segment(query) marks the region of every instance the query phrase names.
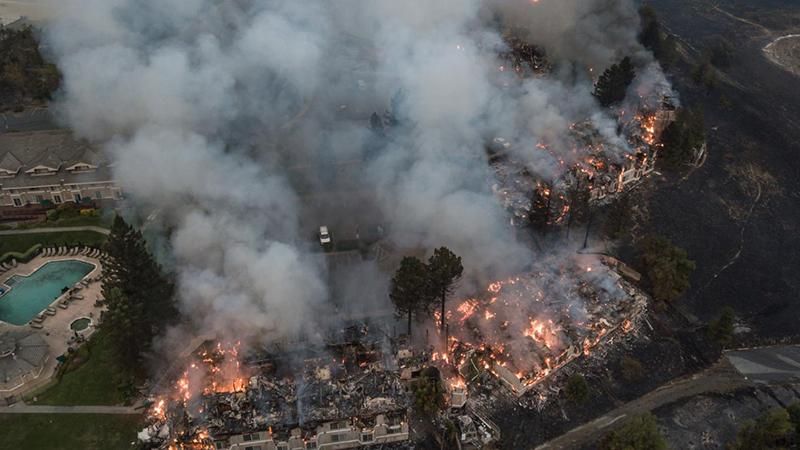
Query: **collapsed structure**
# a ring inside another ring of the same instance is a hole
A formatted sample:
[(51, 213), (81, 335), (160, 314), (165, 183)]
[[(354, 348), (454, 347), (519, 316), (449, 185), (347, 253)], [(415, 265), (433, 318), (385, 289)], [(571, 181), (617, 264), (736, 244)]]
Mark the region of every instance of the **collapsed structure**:
[[(616, 118), (615, 130), (600, 131), (600, 125), (590, 118), (572, 124), (562, 143), (539, 142), (529, 148), (511, 138), (493, 137), (486, 147), (495, 178), (491, 188), (512, 216), (512, 225), (522, 225), (538, 216), (542, 225), (562, 225), (572, 211), (607, 202), (626, 191), (655, 170), (662, 132), (676, 119), (678, 103), (667, 83), (656, 83), (640, 92), (635, 101), (628, 101), (624, 106), (610, 108), (609, 113)], [(499, 67), (498, 79), (504, 87), (508, 87), (524, 79), (546, 77), (552, 68), (547, 59), (544, 50), (528, 43), (511, 31), (504, 35), (505, 47), (498, 57), (506, 63)], [(545, 162), (547, 176), (538, 173), (531, 161)]]
[(250, 357), (232, 373), (225, 374), (226, 356), (221, 347), (211, 352), (205, 351), (177, 383), (177, 392), (156, 402), (152, 412), (153, 423), (138, 435), (141, 440), (157, 448), (281, 450), (359, 448), (405, 442), (409, 437), (407, 393), (397, 371), (386, 366), (383, 356), (375, 343), (366, 345), (360, 340), (326, 346), (325, 352), (313, 355), (294, 356), (265, 354)]
[[(543, 179), (529, 169), (520, 157), (524, 150), (515, 148), (515, 144), (502, 137), (494, 138), (487, 147), (495, 179), (492, 189), (512, 216), (512, 224), (519, 225), (529, 222), (532, 214), (541, 216), (541, 221), (549, 225), (562, 225), (572, 210), (608, 202), (628, 190), (655, 170), (659, 147), (658, 141), (665, 128), (675, 120), (677, 110), (674, 99), (665, 96), (654, 106), (647, 106), (647, 102), (642, 102), (641, 109), (628, 121), (621, 114), (619, 126), (626, 140), (614, 142), (600, 132), (591, 120), (573, 124), (568, 137), (572, 150), (566, 154), (562, 151), (555, 152), (546, 144), (540, 143), (528, 152), (544, 152), (543, 156), (555, 162), (557, 175), (552, 179)], [(525, 158), (543, 159), (526, 154)]]
[(554, 271), (541, 266), (529, 274), (490, 284), (483, 298), (465, 300), (449, 313), (449, 328), (446, 352), (433, 354), (433, 359), (450, 378), (452, 386), (457, 388), (478, 379), (485, 371), (491, 373), (518, 397), (579, 356), (590, 354), (594, 348), (606, 342), (617, 333), (626, 333), (634, 330), (645, 316), (648, 300), (646, 295), (619, 274), (630, 270), (611, 270), (622, 263), (609, 258), (599, 260), (578, 258), (572, 263)]

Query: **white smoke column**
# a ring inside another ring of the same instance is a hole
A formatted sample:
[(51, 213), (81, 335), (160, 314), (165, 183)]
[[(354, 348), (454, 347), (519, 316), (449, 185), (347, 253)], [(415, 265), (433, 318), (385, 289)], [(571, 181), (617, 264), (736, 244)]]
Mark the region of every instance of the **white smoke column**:
[[(206, 333), (238, 339), (299, 337), (314, 329), (314, 319), (327, 305), (322, 268), (297, 245), (297, 199), (283, 176), (255, 163), (247, 154), (249, 148), (229, 139), (237, 122), (251, 118), (256, 102), (261, 110), (257, 119), (272, 123), (291, 114), (288, 104), (272, 101), (280, 98), (277, 86), (303, 96), (315, 90), (318, 59), (321, 55), (317, 37), (306, 30), (324, 28), (323, 17), (311, 23), (290, 2), (274, 2), (247, 10), (203, 0), (171, 0), (148, 4), (130, 0), (99, 1), (75, 0), (62, 3), (62, 18), (50, 28), (49, 37), (64, 73), (64, 97), (61, 106), (70, 125), (80, 134), (99, 141), (111, 139), (107, 147), (114, 158), (115, 176), (125, 192), (141, 209), (161, 211), (159, 217), (171, 231), (182, 312)], [(290, 49), (283, 44), (288, 40), (294, 43)]]
[[(324, 276), (326, 270), (298, 244), (309, 237), (297, 235), (302, 202), (291, 187), (286, 162), (326, 165), (328, 161), (363, 158), (362, 179), (352, 181), (360, 188), (375, 193), (394, 241), (402, 246), (431, 248), (446, 245), (463, 257), (468, 274), (486, 278), (516, 273), (536, 258), (528, 246), (518, 241), (490, 188), (492, 176), (484, 150), (486, 140), (501, 134), (518, 143), (521, 158), (535, 174), (545, 179), (557, 175), (561, 161), (573, 158), (573, 146), (566, 136), (572, 123), (590, 119), (609, 141), (619, 140), (610, 115), (591, 96), (592, 80), (580, 70), (595, 66), (597, 73), (626, 54), (644, 62), (650, 58), (636, 41), (637, 12), (631, 0), (483, 0), (340, 0), (335, 2), (279, 0), (228, 1), (212, 0), (62, 0), (53, 3), (62, 16), (49, 30), (48, 40), (65, 75), (61, 108), (69, 124), (81, 135), (104, 143), (115, 158), (116, 175), (127, 195), (144, 211), (158, 210), (165, 229), (170, 229), (184, 314), (203, 327), (225, 336), (281, 338), (302, 335), (317, 328), (317, 319), (330, 320)], [(503, 41), (489, 19), (494, 12), (529, 31), (531, 41), (543, 46), (559, 65), (551, 80), (525, 80), (512, 90), (498, 84), (498, 53)], [(412, 123), (400, 129), (372, 159), (362, 155), (366, 118), (341, 115), (340, 103), (385, 105), (397, 90), (404, 92), (403, 110)], [(556, 156), (533, 151), (540, 142), (549, 142)], [(355, 84), (366, 79), (372, 90), (360, 91)], [(347, 43), (359, 39), (362, 49)], [(356, 273), (376, 273), (364, 268)]]

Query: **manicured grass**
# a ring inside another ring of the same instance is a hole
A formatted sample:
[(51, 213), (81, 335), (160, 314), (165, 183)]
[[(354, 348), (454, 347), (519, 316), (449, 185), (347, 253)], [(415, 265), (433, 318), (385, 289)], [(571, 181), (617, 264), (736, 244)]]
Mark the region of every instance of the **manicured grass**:
[(112, 216), (106, 215), (108, 216), (78, 216), (66, 218), (61, 218), (54, 221), (47, 221), (37, 225), (36, 227), (63, 227), (86, 226), (94, 226), (106, 228), (110, 228), (111, 224)]
[(116, 405), (123, 404), (126, 399), (125, 393), (119, 387), (120, 369), (116, 366), (110, 341), (103, 330), (98, 330), (85, 345), (81, 346), (77, 351), (67, 362), (63, 370), (63, 374), (56, 384), (36, 396), (36, 404), (59, 405)]
[(136, 415), (70, 414), (0, 414), (0, 450), (47, 449), (73, 450), (102, 449), (125, 449), (136, 448), (130, 444), (136, 441), (136, 433), (145, 425), (142, 416)]
[(13, 251), (23, 253), (37, 243), (45, 246), (62, 245), (66, 244), (71, 245), (75, 245), (80, 244), (94, 246), (100, 246), (105, 243), (107, 236), (101, 233), (90, 231), (72, 231), (68, 232), (38, 233), (4, 235), (0, 236), (0, 255)]

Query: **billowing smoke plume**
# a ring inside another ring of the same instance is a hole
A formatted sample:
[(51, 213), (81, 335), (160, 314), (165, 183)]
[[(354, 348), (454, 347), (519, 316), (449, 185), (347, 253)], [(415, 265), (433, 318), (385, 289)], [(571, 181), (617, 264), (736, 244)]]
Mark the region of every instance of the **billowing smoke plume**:
[[(60, 0), (53, 5), (63, 13), (47, 34), (65, 76), (60, 107), (67, 122), (81, 135), (102, 143), (115, 158), (116, 175), (126, 194), (146, 216), (150, 211), (170, 234), (183, 312), (199, 326), (240, 337), (280, 338), (307, 334), (334, 314), (327, 283), (328, 268), (310, 249), (314, 228), (329, 221), (349, 220), (328, 203), (352, 205), (352, 223), (381, 223), (400, 248), (447, 246), (463, 257), (468, 273), (488, 278), (518, 272), (535, 258), (528, 246), (517, 241), (504, 212), (490, 190), (492, 174), (486, 162), (485, 143), (494, 136), (506, 136), (528, 150), (544, 140), (558, 149), (573, 122), (589, 119), (615, 140), (614, 119), (600, 110), (591, 94), (591, 67), (597, 73), (625, 54), (647, 62), (647, 56), (635, 40), (638, 18), (630, 0), (406, 0), (340, 0), (335, 2), (279, 0)], [(552, 78), (523, 80), (508, 88), (498, 78), (499, 54), (505, 46), (497, 23), (502, 22), (526, 30), (529, 39), (545, 48), (557, 65)], [(359, 267), (353, 282), (338, 280), (350, 300), (366, 303), (385, 301), (385, 295), (354, 292), (365, 274), (379, 274), (374, 268)], [(371, 113), (391, 110), (402, 118), (386, 138), (378, 139), (367, 127)], [(554, 157), (540, 154), (523, 156), (534, 172), (546, 177), (558, 164)], [(365, 192), (375, 207), (359, 211)], [(385, 278), (374, 285), (386, 289)]]

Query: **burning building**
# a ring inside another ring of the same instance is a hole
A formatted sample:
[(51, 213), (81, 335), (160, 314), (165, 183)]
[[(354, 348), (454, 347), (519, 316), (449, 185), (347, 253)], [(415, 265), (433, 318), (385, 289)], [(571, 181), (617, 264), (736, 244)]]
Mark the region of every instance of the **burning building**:
[(387, 367), (380, 352), (373, 346), (365, 346), (360, 343), (327, 345), (326, 350), (298, 357), (287, 354), (276, 356), (271, 354), (251, 355), (239, 362), (240, 357), (236, 351), (224, 351), (221, 345), (214, 349), (201, 351), (198, 358), (176, 383), (170, 393), (155, 401), (150, 414), (153, 423), (140, 433), (139, 439), (156, 448), (183, 449), (219, 449), (286, 450), (367, 448), (371, 446), (406, 442), (409, 437), (407, 394), (398, 372)]
[(636, 328), (646, 313), (648, 297), (611, 268), (616, 262), (582, 255), (554, 270), (542, 264), (529, 273), (490, 284), (482, 297), (465, 300), (448, 313), (450, 324), (445, 351), (433, 355), (434, 360), (451, 379), (455, 387), (478, 380), (486, 371), (497, 379), (519, 397), (577, 357), (590, 354), (594, 348), (608, 341), (616, 334), (629, 332)]
[[(504, 138), (494, 138), (487, 148), (495, 179), (492, 186), (493, 191), (512, 215), (512, 224), (519, 225), (532, 221), (539, 215), (542, 223), (550, 226), (564, 224), (570, 212), (612, 200), (618, 195), (627, 191), (655, 170), (659, 147), (658, 139), (665, 128), (675, 119), (676, 111), (674, 100), (664, 96), (658, 106), (646, 106), (644, 100), (639, 111), (631, 118), (626, 118), (624, 111), (620, 112), (618, 125), (624, 138), (616, 141), (603, 134), (591, 120), (572, 124), (568, 138), (570, 151), (553, 150), (548, 144), (540, 143), (528, 151), (523, 151)], [(555, 175), (549, 180), (543, 179), (522, 161), (529, 159), (548, 159), (553, 161)], [(542, 152), (540, 158), (534, 154)]]

